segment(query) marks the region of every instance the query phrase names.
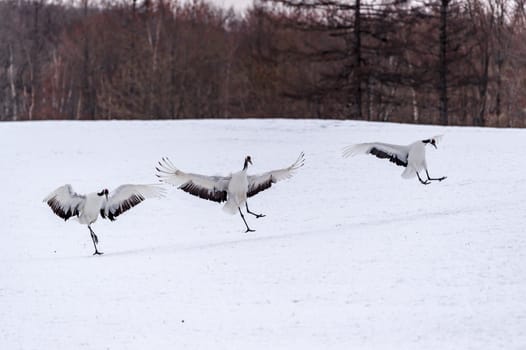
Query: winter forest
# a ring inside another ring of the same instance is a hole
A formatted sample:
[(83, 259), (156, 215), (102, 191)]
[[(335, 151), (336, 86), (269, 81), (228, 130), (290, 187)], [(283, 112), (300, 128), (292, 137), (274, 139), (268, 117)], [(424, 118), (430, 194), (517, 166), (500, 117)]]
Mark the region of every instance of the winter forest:
[(415, 1), (393, 0), (259, 0), (244, 11), (225, 8), (203, 1), (151, 0), (94, 1), (0, 0), (0, 120), (83, 119), (257, 118), (262, 117), (347, 119), (415, 123), (509, 127), (526, 127), (526, 0), (437, 0)]

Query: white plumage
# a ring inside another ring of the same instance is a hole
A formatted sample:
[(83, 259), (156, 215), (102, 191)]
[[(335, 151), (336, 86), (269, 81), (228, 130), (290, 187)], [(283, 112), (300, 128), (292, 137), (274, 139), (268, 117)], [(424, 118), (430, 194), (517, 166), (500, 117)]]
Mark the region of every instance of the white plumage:
[(58, 188), (47, 196), (43, 201), (47, 203), (56, 215), (62, 218), (66, 221), (72, 217), (77, 217), (80, 224), (87, 225), (95, 248), (95, 254), (102, 254), (97, 248), (98, 238), (92, 230), (91, 225), (97, 220), (99, 215), (112, 221), (119, 215), (140, 203), (147, 198), (161, 198), (165, 190), (158, 185), (123, 185), (118, 187), (110, 194), (107, 189), (97, 192), (84, 195), (77, 194), (73, 189), (71, 185), (67, 184)]
[[(447, 177), (431, 178), (428, 171), (425, 155), (425, 146), (429, 144), (437, 148), (437, 143), (441, 140), (442, 136), (435, 136), (431, 138), (414, 142), (408, 145), (396, 145), (377, 142), (356, 144), (345, 147), (343, 153), (343, 157), (350, 157), (359, 154), (371, 154), (382, 159), (387, 159), (394, 164), (405, 167), (402, 177), (407, 179), (416, 176), (421, 183), (426, 185), (431, 183), (431, 181), (442, 181)], [(421, 179), (419, 172), (424, 169), (427, 177), (426, 181)]]
[(248, 164), (252, 164), (250, 155), (245, 158), (243, 169), (227, 176), (209, 176), (184, 172), (175, 167), (171, 161), (167, 158), (163, 158), (159, 163), (159, 167), (156, 168), (158, 172), (158, 176), (162, 182), (168, 183), (177, 186), (182, 190), (198, 197), (220, 203), (225, 202), (223, 209), (230, 214), (234, 214), (239, 212), (246, 226), (246, 232), (252, 232), (247, 223), (241, 210), (241, 206), (245, 205), (247, 212), (259, 218), (265, 216), (262, 214), (255, 214), (248, 209), (247, 198), (271, 187), (274, 183), (291, 177), (296, 170), (304, 165), (304, 153), (302, 152), (294, 163), (286, 168), (271, 171), (257, 175), (247, 175)]

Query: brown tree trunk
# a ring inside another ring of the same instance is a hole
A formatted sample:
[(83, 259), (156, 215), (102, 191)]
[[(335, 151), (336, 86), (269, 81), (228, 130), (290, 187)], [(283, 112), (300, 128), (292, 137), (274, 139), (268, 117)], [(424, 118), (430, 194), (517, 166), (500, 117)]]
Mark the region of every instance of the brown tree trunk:
[(439, 112), (440, 124), (445, 125), (449, 125), (448, 112), (448, 85), (447, 81), (448, 67), (446, 54), (447, 52), (447, 43), (448, 39), (447, 32), (447, 25), (448, 7), (451, 0), (441, 0), (440, 13), (439, 44), (439, 95)]
[(355, 100), (354, 117), (358, 119), (362, 119), (362, 78), (361, 65), (362, 61), (361, 38), (361, 0), (355, 0), (355, 12), (354, 35), (354, 72), (353, 70), (355, 89)]
[(9, 82), (11, 97), (10, 105), (11, 105), (12, 120), (16, 121), (18, 119), (17, 96), (17, 92), (15, 84), (15, 78), (13, 54), (13, 49), (11, 44), (9, 44), (9, 63), (8, 70)]

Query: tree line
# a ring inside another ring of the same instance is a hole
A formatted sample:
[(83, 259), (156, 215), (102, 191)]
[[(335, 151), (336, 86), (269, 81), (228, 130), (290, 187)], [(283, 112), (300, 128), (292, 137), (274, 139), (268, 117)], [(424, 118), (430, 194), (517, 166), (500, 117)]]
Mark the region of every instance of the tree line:
[(0, 0), (0, 120), (91, 119), (261, 118), (268, 117), (303, 118), (328, 118), (439, 124), (514, 127), (526, 127), (526, 0), (381, 0), (258, 0), (243, 13), (215, 6), (203, 1), (154, 0), (98, 1)]

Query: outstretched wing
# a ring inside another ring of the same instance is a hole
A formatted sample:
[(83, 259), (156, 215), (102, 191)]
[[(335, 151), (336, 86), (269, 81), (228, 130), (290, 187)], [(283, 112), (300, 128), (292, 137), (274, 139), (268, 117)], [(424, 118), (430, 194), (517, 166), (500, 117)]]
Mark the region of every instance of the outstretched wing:
[(124, 212), (137, 205), (148, 198), (159, 198), (164, 195), (165, 191), (160, 185), (154, 184), (152, 185), (122, 185), (118, 187), (113, 191), (110, 194), (107, 201), (103, 202), (100, 213), (103, 218), (107, 218), (113, 221), (118, 216)]
[(86, 197), (82, 195), (75, 193), (71, 185), (69, 183), (58, 188), (47, 196), (43, 201), (47, 203), (51, 208), (56, 215), (62, 218), (66, 221), (73, 216), (78, 216), (80, 211), (83, 206), (85, 202)]
[(408, 146), (395, 145), (382, 143), (362, 143), (348, 146), (344, 148), (343, 155), (344, 157), (348, 157), (353, 156), (359, 154), (371, 154), (379, 158), (383, 159), (387, 159), (391, 162), (397, 165), (407, 167), (407, 162), (409, 150)]
[(167, 183), (178, 186), (182, 190), (197, 197), (217, 202), (222, 202), (227, 200), (227, 190), (230, 177), (216, 176), (209, 176), (184, 172), (176, 168), (168, 158), (162, 158), (157, 167), (156, 166), (157, 176), (161, 182)]
[(302, 151), (299, 156), (293, 164), (286, 168), (271, 171), (258, 175), (248, 175), (248, 186), (247, 197), (251, 197), (262, 191), (267, 189), (271, 187), (273, 183), (290, 178), (294, 173), (298, 169), (304, 165), (304, 154)]

